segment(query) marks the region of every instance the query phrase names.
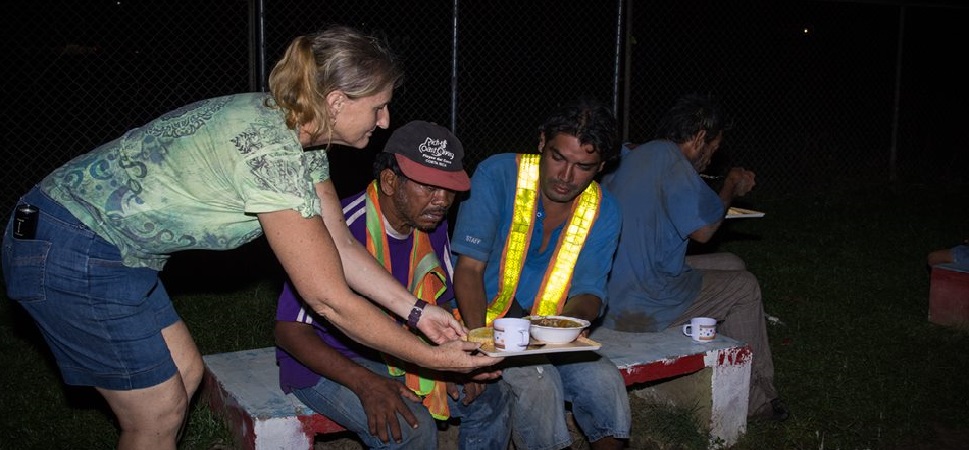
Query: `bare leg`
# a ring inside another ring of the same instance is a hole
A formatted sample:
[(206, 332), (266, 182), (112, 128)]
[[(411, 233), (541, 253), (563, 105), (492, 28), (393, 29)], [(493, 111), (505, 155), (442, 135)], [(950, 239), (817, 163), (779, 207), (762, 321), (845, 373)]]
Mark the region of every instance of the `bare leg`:
[(183, 321), (179, 321), (165, 328), (162, 332), (178, 370), (181, 376), (187, 398), (191, 399), (200, 385), (204, 370), (202, 358), (190, 333)]
[[(191, 401), (201, 382), (204, 370), (204, 365), (196, 345), (183, 321), (179, 321), (161, 331), (170, 350), (174, 361), (182, 378), (182, 382), (186, 392), (187, 399)], [(176, 437), (176, 442), (180, 440), (187, 424), (188, 415), (186, 413)]]
[(107, 401), (118, 420), (121, 429), (117, 448), (121, 450), (134, 449), (145, 449), (172, 450), (176, 449), (176, 436), (187, 413), (188, 402), (180, 375), (176, 374), (161, 384), (147, 388), (124, 391), (97, 389)]
[(121, 430), (117, 448), (120, 450), (149, 448), (163, 450), (176, 450), (177, 437), (187, 417), (189, 401), (200, 384), (203, 368), (201, 357), (184, 323), (180, 321), (162, 330), (163, 335), (178, 369), (178, 373), (158, 385), (146, 388), (124, 391), (96, 389), (104, 396), (119, 422)]

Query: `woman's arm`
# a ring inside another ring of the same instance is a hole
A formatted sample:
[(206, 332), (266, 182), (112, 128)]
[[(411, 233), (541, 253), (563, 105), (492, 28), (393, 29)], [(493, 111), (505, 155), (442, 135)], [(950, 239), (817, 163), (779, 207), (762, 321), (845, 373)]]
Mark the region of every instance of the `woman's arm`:
[[(416, 335), (407, 331), (366, 299), (353, 292), (346, 283), (340, 257), (336, 247), (320, 217), (303, 218), (293, 209), (258, 214), (260, 222), (270, 245), (302, 299), (316, 312), (327, 319), (350, 337), (365, 345), (428, 368), (466, 372), (472, 369), (492, 365), (501, 360), (481, 355), (472, 357), (468, 352), (477, 348), (478, 344), (456, 340), (440, 346), (432, 347), (420, 341)], [(387, 275), (386, 271), (371, 270), (375, 274)]]
[[(417, 299), (384, 268), (349, 231), (334, 185), (330, 180), (317, 184), (317, 193), (321, 201), (324, 223), (338, 250), (343, 266), (347, 282), (355, 291), (385, 307), (406, 320), (411, 314)], [(466, 336), (466, 331), (451, 313), (441, 308), (430, 305), (424, 307), (417, 324), (422, 333), (434, 342), (441, 343)]]

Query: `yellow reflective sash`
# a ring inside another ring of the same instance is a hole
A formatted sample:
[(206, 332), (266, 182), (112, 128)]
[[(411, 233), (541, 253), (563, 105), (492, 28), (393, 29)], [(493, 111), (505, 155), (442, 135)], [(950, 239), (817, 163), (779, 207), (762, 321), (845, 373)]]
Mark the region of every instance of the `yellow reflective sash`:
[[(446, 276), (425, 232), (414, 228), (409, 268), (409, 290), (417, 297), (431, 304), (436, 304), (436, 299), (446, 291)], [(446, 420), (450, 416), (447, 401), (446, 382), (425, 376), (426, 369), (402, 361), (387, 354), (382, 354), (392, 376), (404, 376), (406, 386), (423, 398), (423, 404), (435, 419)], [(375, 181), (368, 186), (366, 196), (366, 219), (367, 233), (366, 248), (388, 271), (393, 272), (387, 236), (383, 218), (377, 196), (377, 182)], [(418, 330), (411, 330), (416, 334)]]
[[(524, 265), (534, 225), (539, 195), (540, 154), (519, 154), (518, 159), (518, 175), (512, 218), (502, 257), (500, 270), (501, 278), (498, 292), (487, 308), (485, 323), (490, 324), (496, 318), (504, 316), (514, 298)], [(565, 303), (578, 256), (598, 215), (601, 198), (601, 192), (597, 183), (593, 181), (573, 203), (571, 218), (560, 236), (531, 311), (532, 315), (555, 315), (561, 311)]]

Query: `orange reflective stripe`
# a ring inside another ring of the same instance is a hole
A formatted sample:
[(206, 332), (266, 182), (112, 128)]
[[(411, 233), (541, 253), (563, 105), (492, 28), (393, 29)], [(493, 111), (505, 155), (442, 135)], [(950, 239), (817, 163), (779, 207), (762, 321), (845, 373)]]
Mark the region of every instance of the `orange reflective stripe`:
[[(430, 243), (429, 236), (424, 232), (415, 228), (413, 232), (413, 237), (408, 274), (410, 281), (408, 288), (415, 296), (432, 304), (436, 304), (436, 299), (446, 291), (446, 276)], [(429, 369), (425, 369), (398, 359), (388, 354), (382, 354), (388, 369), (388, 373), (394, 376), (404, 376), (406, 386), (418, 395), (423, 397), (423, 403), (434, 418), (445, 421), (449, 416), (449, 407), (447, 403), (446, 381), (434, 379), (435, 373), (428, 374)], [(368, 186), (366, 193), (366, 221), (367, 231), (366, 248), (382, 266), (392, 273), (392, 268), (387, 235), (377, 193), (378, 187), (376, 180)], [(410, 330), (416, 334), (419, 330)]]

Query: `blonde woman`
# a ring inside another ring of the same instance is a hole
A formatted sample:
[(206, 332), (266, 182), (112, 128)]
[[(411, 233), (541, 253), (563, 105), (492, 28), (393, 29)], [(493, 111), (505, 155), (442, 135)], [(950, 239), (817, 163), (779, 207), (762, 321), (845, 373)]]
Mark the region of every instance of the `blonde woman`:
[[(445, 309), (424, 305), (392, 278), (348, 232), (330, 173), (326, 150), (333, 143), (363, 149), (374, 130), (389, 126), (388, 104), (402, 77), (393, 54), (377, 39), (345, 26), (295, 38), (270, 74), (270, 93), (245, 93), (200, 101), (170, 112), (62, 165), (20, 199), (37, 220), (35, 228), (15, 210), (3, 238), (3, 270), (8, 296), (22, 304), (38, 324), (55, 357), (66, 384), (94, 387), (107, 400), (120, 425), (118, 449), (173, 449), (203, 372), (203, 361), (188, 329), (178, 316), (158, 276), (172, 252), (193, 249), (225, 250), (235, 248), (264, 234), (299, 294), (313, 310), (360, 343), (426, 367), (467, 372), (500, 360), (468, 353), (479, 345), (456, 340), (467, 332)], [(411, 321), (438, 346), (426, 345), (361, 296), (372, 298), (388, 310)]]

